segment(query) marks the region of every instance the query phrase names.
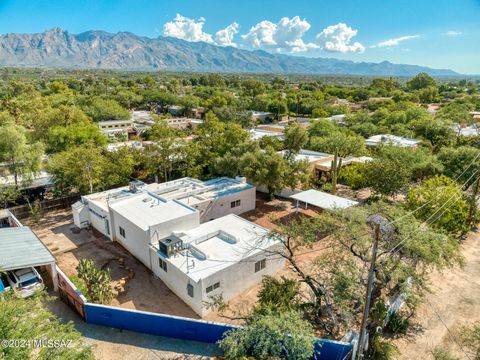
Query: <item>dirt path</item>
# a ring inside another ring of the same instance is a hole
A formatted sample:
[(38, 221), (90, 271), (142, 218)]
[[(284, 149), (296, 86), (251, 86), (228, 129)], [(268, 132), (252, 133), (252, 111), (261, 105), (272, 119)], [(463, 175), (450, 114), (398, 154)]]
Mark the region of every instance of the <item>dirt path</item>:
[[(428, 300), (419, 307), (413, 324), (418, 330), (404, 339), (397, 341), (401, 354), (399, 360), (433, 359), (431, 352), (435, 347), (440, 346), (461, 359), (467, 359), (462, 351), (452, 338), (457, 338), (460, 327), (480, 320), (480, 232), (472, 234), (463, 244), (463, 252), (465, 259), (465, 266), (461, 269), (446, 270), (442, 273), (434, 272), (430, 280), (432, 293), (426, 296)], [(450, 331), (446, 329), (441, 320), (446, 324)]]

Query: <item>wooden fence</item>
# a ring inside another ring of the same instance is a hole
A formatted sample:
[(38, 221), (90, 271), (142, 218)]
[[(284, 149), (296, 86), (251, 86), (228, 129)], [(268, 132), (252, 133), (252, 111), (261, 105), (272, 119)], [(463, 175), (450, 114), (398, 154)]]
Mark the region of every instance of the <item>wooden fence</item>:
[[(42, 212), (46, 212), (59, 209), (64, 209), (69, 207), (75, 202), (80, 199), (80, 196), (76, 195), (71, 196), (53, 199), (45, 200), (35, 203), (39, 205)], [(30, 206), (27, 204), (21, 205), (9, 208), (8, 210), (15, 215), (16, 218), (21, 219), (25, 219), (31, 216)], [(31, 206), (35, 206), (32, 203)]]

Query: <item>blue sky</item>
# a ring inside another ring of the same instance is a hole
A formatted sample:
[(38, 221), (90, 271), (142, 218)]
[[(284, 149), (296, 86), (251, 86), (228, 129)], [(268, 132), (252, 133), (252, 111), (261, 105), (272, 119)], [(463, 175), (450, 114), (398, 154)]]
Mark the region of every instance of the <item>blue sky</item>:
[(87, 30), (126, 31), (149, 37), (164, 35), (174, 36), (190, 41), (205, 41), (224, 46), (235, 46), (248, 49), (262, 49), (267, 51), (314, 57), (331, 57), (361, 61), (388, 61), (451, 69), (468, 74), (480, 74), (480, 0), (304, 0), (138, 0), (81, 0), (71, 1), (49, 0), (0, 0), (0, 33), (23, 32), (39, 32), (55, 27), (60, 27), (74, 33), (79, 33)]

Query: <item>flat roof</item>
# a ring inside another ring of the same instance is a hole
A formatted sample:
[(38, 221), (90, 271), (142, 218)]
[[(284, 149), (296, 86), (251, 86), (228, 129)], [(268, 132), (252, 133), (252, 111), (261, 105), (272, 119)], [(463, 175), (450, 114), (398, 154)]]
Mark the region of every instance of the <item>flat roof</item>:
[(167, 200), (153, 194), (146, 192), (138, 192), (121, 200), (109, 204), (110, 208), (145, 231), (151, 226), (166, 222), (189, 214), (196, 213), (197, 210), (175, 200)]
[(0, 269), (5, 271), (35, 266), (45, 265), (55, 263), (55, 258), (48, 249), (33, 232), (29, 227), (20, 226), (22, 227), (16, 227), (0, 228)]
[[(315, 162), (321, 160), (326, 160), (326, 159), (334, 156), (334, 155), (318, 152), (310, 150), (306, 150), (302, 149), (296, 156), (295, 154), (295, 160), (299, 161), (300, 160), (307, 160), (310, 162)], [(283, 155), (286, 153), (286, 149), (278, 152), (278, 153)]]
[(230, 195), (234, 193), (243, 191), (254, 187), (254, 186), (236, 179), (225, 177), (217, 178), (205, 181), (201, 181), (193, 178), (186, 177), (183, 178), (163, 183), (154, 183), (146, 185), (143, 188), (160, 196), (166, 199), (175, 199), (189, 205), (194, 205), (208, 200), (215, 199)]
[(266, 136), (273, 137), (283, 138), (284, 137), (284, 133), (282, 132), (274, 132), (265, 130), (257, 129), (251, 129), (250, 132), (251, 138), (255, 140), (257, 140), (262, 138)]
[(330, 194), (316, 190), (312, 189), (289, 196), (292, 197), (290, 198), (327, 210), (332, 210), (343, 209), (358, 205), (359, 202), (351, 200)]
[[(193, 229), (179, 233), (175, 233), (175, 236), (180, 238), (184, 244), (190, 244), (190, 250), (185, 250), (178, 253), (166, 259), (170, 263), (187, 275), (196, 282), (228, 267), (240, 261), (253, 255), (262, 253), (266, 249), (280, 241), (274, 237), (266, 236), (271, 232), (267, 229), (233, 214), (230, 214), (212, 221), (204, 223)], [(266, 258), (271, 254), (266, 253)], [(152, 244), (157, 248), (158, 244)], [(187, 251), (189, 255), (187, 260)]]
[(415, 146), (421, 142), (421, 140), (410, 138), (401, 137), (389, 134), (380, 134), (369, 137), (366, 141), (366, 144), (375, 146), (382, 143), (391, 144), (403, 147), (411, 147)]

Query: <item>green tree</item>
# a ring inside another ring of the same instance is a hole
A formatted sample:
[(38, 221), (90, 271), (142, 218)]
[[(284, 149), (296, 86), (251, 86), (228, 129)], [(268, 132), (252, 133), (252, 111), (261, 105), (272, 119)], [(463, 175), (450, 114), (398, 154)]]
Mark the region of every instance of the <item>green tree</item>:
[(70, 192), (89, 193), (93, 193), (94, 191), (104, 189), (107, 185), (104, 180), (103, 173), (108, 163), (106, 159), (103, 155), (103, 149), (92, 144), (85, 144), (80, 146), (74, 147), (57, 154), (50, 158), (47, 168), (52, 175), (54, 184), (56, 191), (65, 194)]
[(274, 313), (255, 317), (245, 326), (241, 328), (228, 331), (218, 343), (226, 358), (229, 359), (244, 359), (249, 357), (253, 357), (257, 359), (294, 359), (292, 360), (310, 359), (314, 354), (314, 335), (312, 326), (306, 321), (302, 319), (301, 314), (293, 310), (280, 313)]
[(426, 73), (422, 72), (417, 75), (411, 79), (407, 82), (407, 88), (410, 90), (418, 90), (436, 86), (435, 80), (430, 76)]
[(365, 152), (365, 142), (363, 138), (357, 135), (339, 131), (335, 131), (327, 136), (319, 137), (314, 137), (311, 141), (311, 145), (314, 150), (320, 151), (334, 155), (334, 160), (332, 161), (331, 172), (330, 172), (332, 180), (332, 191), (335, 195), (338, 179), (341, 174), (342, 164), (343, 158), (353, 155), (359, 155)]
[(85, 113), (89, 115), (94, 121), (108, 120), (115, 119), (126, 119), (130, 116), (129, 112), (122, 107), (116, 100), (110, 99), (94, 98), (92, 101), (83, 106)]
[(377, 158), (367, 163), (365, 167), (365, 173), (366, 183), (378, 194), (385, 196), (394, 196), (401, 192), (407, 185), (409, 181), (411, 172), (404, 162), (398, 159), (381, 159)]
[(20, 177), (23, 182), (27, 183), (40, 171), (44, 147), (40, 142), (28, 144), (26, 129), (21, 126), (11, 124), (0, 127), (0, 162), (5, 162), (7, 168), (14, 178), (15, 188), (18, 188)]
[(146, 158), (146, 163), (150, 173), (154, 174), (157, 182), (161, 179), (165, 182), (169, 180), (174, 169), (175, 164), (181, 160), (183, 156), (184, 143), (179, 139), (180, 135), (178, 131), (170, 126), (164, 121), (159, 121), (152, 127), (149, 138), (154, 142), (152, 145), (147, 147), (144, 153)]
[(284, 145), (286, 152), (286, 156), (287, 160), (292, 160), (308, 142), (308, 136), (307, 132), (305, 128), (296, 123), (288, 125), (285, 129)]
[(444, 168), (443, 172), (446, 176), (456, 180), (460, 183), (466, 183), (466, 186), (470, 186), (475, 180), (474, 175), (480, 167), (480, 160), (479, 149), (468, 146), (457, 147), (459, 148), (447, 147), (441, 149), (437, 156), (439, 161), (441, 162)]
[(50, 128), (47, 143), (47, 148), (50, 153), (55, 153), (63, 151), (69, 148), (91, 142), (99, 145), (103, 145), (107, 143), (107, 140), (96, 125), (89, 123), (76, 123), (66, 126), (57, 126)]
[(446, 231), (452, 233), (460, 233), (466, 229), (468, 217), (468, 205), (461, 188), (460, 185), (448, 177), (442, 175), (427, 180), (420, 185), (409, 190), (406, 200), (406, 205), (409, 210), (418, 209), (415, 214), (419, 219), (432, 223), (432, 226)]
[(0, 299), (0, 339), (25, 340), (43, 339), (49, 341), (55, 341), (66, 346), (36, 348), (32, 346), (14, 346), (2, 347), (0, 354), (6, 359), (36, 359), (43, 360), (52, 359), (81, 360), (93, 360), (94, 356), (91, 347), (87, 346), (83, 341), (81, 335), (75, 328), (73, 323), (62, 324), (58, 318), (48, 310), (44, 304), (46, 299), (44, 295), (38, 295), (25, 299), (16, 298), (12, 293), (4, 293)]

